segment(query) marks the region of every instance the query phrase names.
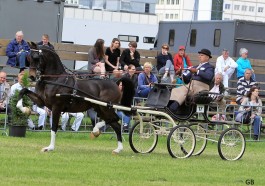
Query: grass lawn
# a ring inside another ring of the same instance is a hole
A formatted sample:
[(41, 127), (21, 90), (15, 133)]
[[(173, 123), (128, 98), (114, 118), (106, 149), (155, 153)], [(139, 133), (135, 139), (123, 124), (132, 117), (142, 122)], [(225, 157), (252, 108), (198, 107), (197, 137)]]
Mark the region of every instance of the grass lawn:
[(1, 161), (0, 176), (0, 185), (88, 185), (131, 185), (201, 185), (246, 185), (246, 180), (250, 179), (254, 180), (254, 185), (264, 185), (265, 181), (265, 147), (264, 142), (248, 142), (244, 156), (239, 161), (224, 161), (219, 157), (216, 143), (208, 142), (206, 149), (202, 155), (185, 159), (174, 159), (168, 154), (166, 146), (166, 137), (160, 137), (157, 148), (151, 154), (135, 154), (130, 148), (128, 141), (128, 135), (125, 135), (124, 150), (120, 155), (112, 155), (111, 152), (117, 146), (116, 139), (111, 139), (112, 134), (103, 134), (98, 138), (94, 140), (89, 139), (88, 133), (80, 133), (58, 132), (55, 151), (46, 153), (40, 152), (41, 148), (47, 146), (50, 141), (50, 132), (35, 132), (27, 131), (26, 138), (19, 138), (3, 136), (0, 137), (0, 157)]

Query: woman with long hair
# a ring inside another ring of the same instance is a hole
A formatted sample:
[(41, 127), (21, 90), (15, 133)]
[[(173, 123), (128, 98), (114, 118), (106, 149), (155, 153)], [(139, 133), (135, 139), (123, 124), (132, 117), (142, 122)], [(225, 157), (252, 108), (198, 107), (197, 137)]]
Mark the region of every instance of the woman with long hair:
[(88, 66), (90, 70), (94, 73), (100, 73), (100, 77), (105, 77), (105, 66), (104, 49), (104, 40), (102, 39), (97, 39), (94, 45), (88, 52)]
[(119, 67), (120, 51), (120, 40), (117, 38), (113, 38), (112, 43), (111, 41), (111, 46), (106, 49), (105, 54), (105, 68), (107, 72), (111, 72), (118, 71)]
[[(259, 97), (259, 88), (255, 86), (253, 86), (252, 88), (251, 86), (249, 93), (248, 91), (247, 97), (244, 98), (239, 109), (239, 111), (252, 111), (251, 114), (251, 122), (249, 123), (253, 123), (254, 127), (254, 140), (258, 140), (260, 129), (262, 118), (261, 119), (262, 107), (262, 102), (260, 98)], [(245, 107), (248, 106), (250, 107)]]

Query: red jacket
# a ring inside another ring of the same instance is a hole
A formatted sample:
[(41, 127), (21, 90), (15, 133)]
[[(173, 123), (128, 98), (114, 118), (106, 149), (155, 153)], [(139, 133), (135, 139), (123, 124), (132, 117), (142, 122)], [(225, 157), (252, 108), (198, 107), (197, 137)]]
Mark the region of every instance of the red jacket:
[[(177, 53), (174, 57), (174, 67), (175, 71), (179, 70), (181, 67), (183, 70), (184, 66), (183, 60), (182, 56), (181, 56), (178, 54)], [(187, 67), (191, 67), (192, 65), (192, 64), (189, 57), (188, 56), (184, 54), (183, 58), (184, 57), (185, 57), (187, 65), (189, 66)]]

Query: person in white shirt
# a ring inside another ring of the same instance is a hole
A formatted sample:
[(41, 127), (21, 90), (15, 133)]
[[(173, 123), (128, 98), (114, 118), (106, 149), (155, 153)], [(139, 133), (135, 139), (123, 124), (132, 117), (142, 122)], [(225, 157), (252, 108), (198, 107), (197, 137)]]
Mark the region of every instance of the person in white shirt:
[[(33, 130), (42, 130), (44, 126), (46, 119), (47, 115), (45, 110), (41, 108), (36, 105), (33, 105), (32, 108), (33, 111), (39, 114), (38, 124), (38, 128), (37, 126), (36, 128), (33, 122), (29, 117), (28, 119), (28, 126)], [(18, 74), (18, 82), (11, 86), (11, 96), (14, 95), (16, 90), (20, 90), (19, 91), (23, 89), (22, 84), (22, 78), (24, 74), (24, 71)]]
[(216, 63), (215, 74), (220, 73), (223, 75), (223, 83), (225, 88), (228, 88), (228, 81), (234, 72), (238, 65), (237, 64), (230, 56), (229, 58), (229, 51), (227, 49), (223, 49), (222, 54), (222, 55), (218, 57)]

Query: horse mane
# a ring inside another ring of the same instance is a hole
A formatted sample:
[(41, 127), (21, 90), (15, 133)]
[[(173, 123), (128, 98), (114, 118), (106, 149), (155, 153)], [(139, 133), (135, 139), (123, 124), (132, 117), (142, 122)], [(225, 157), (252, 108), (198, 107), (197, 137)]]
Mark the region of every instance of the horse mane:
[[(56, 69), (57, 73), (55, 74), (58, 74), (58, 70), (62, 71), (60, 72), (62, 73), (66, 73), (65, 68), (59, 56), (54, 50), (47, 46), (42, 46), (44, 45), (40, 46), (39, 45), (39, 49), (43, 51), (44, 51), (43, 54), (43, 58), (47, 60), (55, 65), (53, 69)], [(52, 58), (57, 62), (51, 61), (50, 61), (49, 57), (50, 59), (51, 55), (55, 58)], [(49, 53), (49, 55), (45, 55), (45, 52)]]

